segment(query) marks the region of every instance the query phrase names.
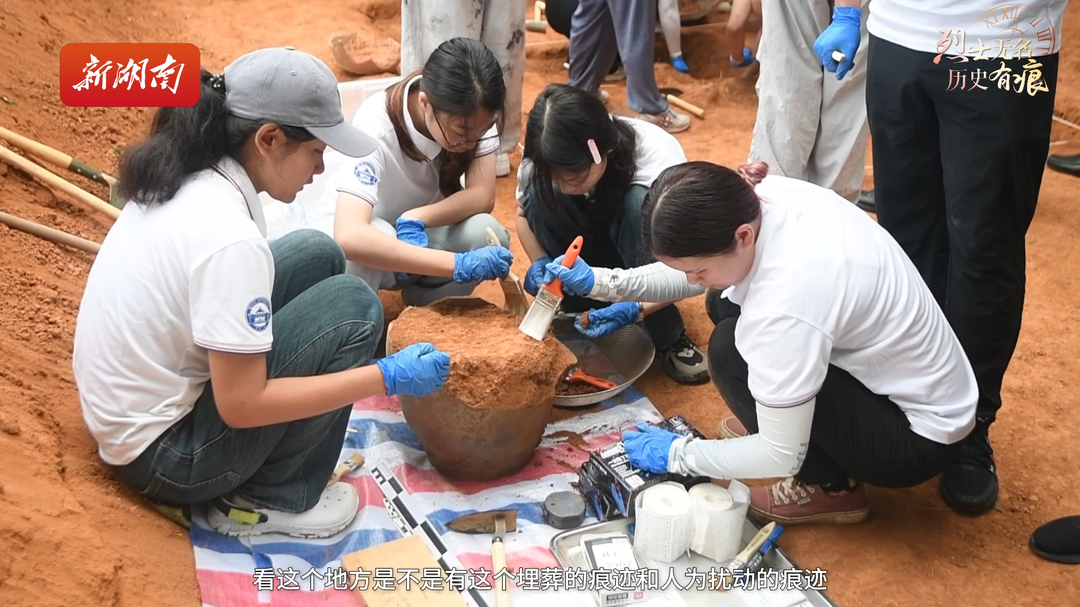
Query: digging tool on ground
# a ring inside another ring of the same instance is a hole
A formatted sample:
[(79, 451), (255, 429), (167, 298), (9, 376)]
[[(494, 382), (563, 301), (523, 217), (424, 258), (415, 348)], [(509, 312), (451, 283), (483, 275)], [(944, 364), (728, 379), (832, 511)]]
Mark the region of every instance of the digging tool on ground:
[[(493, 534), (492, 543), (492, 575), (499, 571), (506, 571), (506, 563), (503, 536), (508, 532), (516, 531), (517, 509), (507, 509), (479, 512), (461, 516), (447, 523), (449, 529), (463, 533), (478, 534)], [(492, 582), (492, 588), (495, 593), (497, 607), (510, 607), (510, 594), (505, 585), (506, 581), (504, 576), (498, 584)]]
[(35, 177), (44, 183), (61, 191), (81, 202), (88, 205), (114, 219), (119, 216), (120, 210), (97, 197), (63, 179), (57, 175), (4, 147), (0, 145), (0, 160), (5, 162)]
[(121, 210), (126, 202), (120, 195), (117, 186), (117, 178), (74, 158), (67, 154), (4, 128), (0, 126), (0, 138), (24, 151), (34, 155), (54, 165), (90, 179), (107, 186), (109, 190), (110, 203)]
[(10, 227), (30, 234), (51, 242), (64, 245), (96, 254), (100, 248), (99, 244), (65, 232), (5, 213), (0, 212), (0, 223), (4, 223)]

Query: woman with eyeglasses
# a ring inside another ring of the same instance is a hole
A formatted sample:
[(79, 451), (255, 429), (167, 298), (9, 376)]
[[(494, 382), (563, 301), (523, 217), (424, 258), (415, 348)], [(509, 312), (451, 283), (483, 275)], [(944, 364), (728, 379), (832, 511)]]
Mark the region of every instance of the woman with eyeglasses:
[[(507, 94), (503, 73), (493, 53), (477, 40), (460, 37), (445, 41), (431, 54), (423, 68), (365, 100), (351, 122), (380, 143), (374, 152), (345, 165), (336, 177), (337, 205), (334, 221), (334, 237), (346, 254), (348, 273), (359, 276), (374, 289), (401, 290), (406, 305), (424, 306), (445, 297), (469, 295), (480, 281), (506, 277), (510, 269), (509, 232), (492, 217), (495, 194), (495, 155), (499, 147), (499, 127)], [(493, 229), (502, 246), (487, 246), (487, 227)]]

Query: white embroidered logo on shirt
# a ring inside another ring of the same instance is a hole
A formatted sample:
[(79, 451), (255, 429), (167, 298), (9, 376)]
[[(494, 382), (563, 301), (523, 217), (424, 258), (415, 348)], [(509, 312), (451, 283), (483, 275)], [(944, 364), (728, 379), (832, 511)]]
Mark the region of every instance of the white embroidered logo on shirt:
[(270, 301), (264, 297), (257, 297), (249, 303), (246, 314), (247, 322), (252, 329), (258, 332), (262, 332), (270, 325), (271, 315), (271, 310)]
[(354, 169), (354, 175), (362, 185), (373, 186), (378, 183), (378, 178), (373, 164), (370, 161), (362, 160), (357, 163)]

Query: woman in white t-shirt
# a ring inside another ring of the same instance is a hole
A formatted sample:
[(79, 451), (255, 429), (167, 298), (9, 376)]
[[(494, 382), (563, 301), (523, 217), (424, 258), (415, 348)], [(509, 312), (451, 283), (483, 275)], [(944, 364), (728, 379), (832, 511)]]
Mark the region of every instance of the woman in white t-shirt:
[[(554, 256), (566, 251), (576, 236), (583, 235), (582, 258), (592, 265), (631, 268), (654, 261), (642, 247), (639, 226), (642, 203), (653, 180), (664, 168), (687, 161), (679, 140), (658, 126), (642, 120), (611, 116), (598, 98), (574, 87), (555, 84), (547, 86), (537, 98), (528, 119), (523, 156), (518, 175), (518, 235), (532, 263), (525, 277), (525, 289), (535, 296), (544, 267)], [(665, 372), (677, 382), (690, 384), (708, 381), (706, 358), (686, 334), (683, 319), (677, 307), (666, 302), (644, 306), (632, 301), (613, 305), (587, 298), (567, 297), (561, 307), (568, 312), (589, 312), (587, 327), (576, 321), (578, 331), (595, 338), (631, 322), (641, 321), (653, 341)]]
[(642, 213), (641, 227), (647, 247), (660, 263), (631, 270), (590, 269), (581, 259), (570, 269), (560, 267), (558, 258), (548, 265), (544, 282), (561, 277), (564, 290), (603, 300), (671, 300), (697, 295), (710, 286), (709, 313), (716, 325), (709, 343), (709, 374), (737, 419), (726, 419), (719, 430), (725, 441), (685, 438), (643, 423), (622, 436), (632, 463), (646, 471), (701, 475), (727, 479), (788, 478), (773, 485), (751, 489), (751, 510), (760, 518), (788, 525), (809, 522), (855, 523), (867, 518), (868, 505), (863, 482), (885, 487), (912, 487), (942, 472), (974, 425), (978, 391), (971, 365), (937, 303), (901, 247), (875, 222), (833, 191), (802, 181), (768, 174), (763, 162), (735, 171), (705, 162), (693, 162), (667, 169), (655, 180)]
[(322, 153), (327, 146), (352, 157), (368, 154), (376, 142), (344, 122), (333, 72), (317, 58), (287, 47), (258, 50), (240, 57), (217, 76), (202, 70), (201, 98), (194, 106), (159, 109), (148, 138), (128, 149), (121, 160), (120, 189), (129, 200), (104, 241), (90, 271), (79, 312), (74, 341), (73, 366), (84, 417), (104, 460), (121, 480), (152, 501), (177, 506), (208, 503), (208, 523), (219, 532), (237, 536), (274, 532), (323, 538), (346, 528), (358, 510), (358, 494), (349, 483), (327, 484), (339, 460), (352, 403), (372, 395), (427, 394), (440, 388), (449, 372), (449, 356), (424, 343), (372, 363), (382, 329), (382, 310), (376, 294), (361, 280), (344, 274), (344, 255), (330, 237), (312, 229), (293, 232), (268, 245), (259, 191), (287, 203), (323, 169)]
[[(492, 217), (495, 192), (495, 158), (506, 95), (503, 72), (493, 53), (478, 40), (461, 37), (448, 40), (435, 48), (422, 69), (366, 100), (353, 117), (353, 124), (378, 140), (378, 148), (353, 163), (346, 163), (336, 177), (337, 206), (334, 221), (334, 236), (347, 257), (347, 272), (360, 276), (374, 289), (401, 290), (406, 305), (426, 305), (444, 297), (469, 295), (480, 281), (507, 276), (512, 258), (509, 248), (509, 232)], [(487, 246), (487, 228), (494, 230), (502, 246)]]

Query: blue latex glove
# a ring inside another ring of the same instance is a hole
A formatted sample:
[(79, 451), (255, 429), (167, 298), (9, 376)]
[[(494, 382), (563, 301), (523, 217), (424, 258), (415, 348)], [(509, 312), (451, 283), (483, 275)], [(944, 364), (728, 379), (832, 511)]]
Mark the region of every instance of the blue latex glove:
[(450, 354), (439, 351), (430, 343), (417, 343), (409, 346), (390, 356), (377, 360), (376, 363), (383, 375), (387, 395), (404, 394), (416, 396), (423, 396), (441, 389), (447, 378), (450, 371)]
[(592, 269), (579, 256), (571, 268), (566, 268), (561, 265), (565, 255), (560, 255), (551, 262), (547, 263), (541, 285), (548, 285), (557, 278), (562, 279), (562, 291), (565, 296), (587, 296), (593, 289), (595, 282), (595, 277)]
[(628, 430), (623, 433), (623, 443), (631, 464), (637, 468), (652, 473), (659, 474), (668, 472), (668, 460), (671, 444), (681, 436), (674, 433), (640, 421), (636, 426), (636, 430)]
[(488, 246), (463, 253), (455, 253), (455, 265), (453, 279), (458, 284), (506, 278), (508, 276), (513, 259), (513, 255), (509, 249), (499, 246)]
[(423, 221), (412, 219), (398, 218), (396, 222), (396, 237), (401, 241), (419, 247), (428, 247), (428, 238), (425, 231), (426, 226)]
[(744, 47), (743, 51), (742, 62), (736, 62), (734, 58), (729, 56), (729, 63), (736, 68), (743, 68), (752, 64), (754, 60), (754, 56), (752, 51), (748, 47)]
[(531, 265), (525, 274), (523, 288), (532, 296), (536, 296), (543, 280), (546, 265), (552, 261), (551, 256), (543, 256)]
[[(833, 12), (832, 22), (819, 36), (814, 44), (814, 50), (826, 71), (835, 72), (838, 80), (842, 79), (850, 69), (854, 68), (854, 59), (860, 43), (861, 37), (860, 27), (862, 16), (862, 10), (856, 7), (836, 6)], [(833, 51), (839, 51), (844, 54), (844, 60), (839, 63), (832, 58)]]
[(581, 333), (591, 338), (597, 338), (614, 332), (630, 324), (635, 323), (642, 309), (641, 303), (633, 302), (619, 302), (604, 308), (595, 309), (588, 311), (588, 327), (581, 325), (581, 315), (575, 321), (575, 328)]

